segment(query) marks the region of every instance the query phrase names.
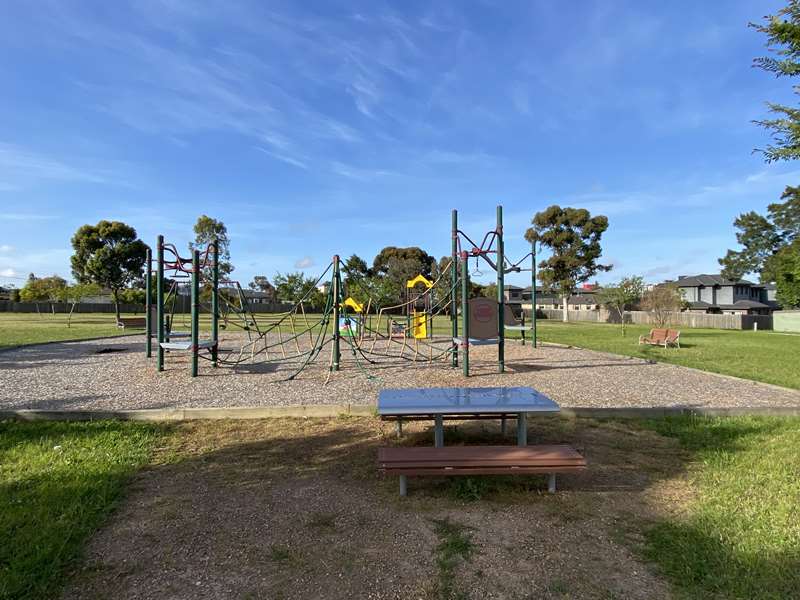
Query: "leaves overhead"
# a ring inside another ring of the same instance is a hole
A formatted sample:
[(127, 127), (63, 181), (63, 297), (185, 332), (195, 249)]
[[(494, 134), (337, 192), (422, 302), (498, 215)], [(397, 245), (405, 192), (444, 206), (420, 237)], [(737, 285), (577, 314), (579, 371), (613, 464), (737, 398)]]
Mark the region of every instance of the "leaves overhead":
[[(195, 240), (189, 244), (190, 250), (201, 250), (216, 240), (218, 244), (219, 252), (219, 272), (222, 279), (226, 278), (233, 272), (234, 267), (230, 261), (230, 240), (226, 226), (223, 222), (203, 214), (197, 220), (193, 228), (195, 235)], [(210, 279), (210, 274), (207, 272), (206, 277)]]

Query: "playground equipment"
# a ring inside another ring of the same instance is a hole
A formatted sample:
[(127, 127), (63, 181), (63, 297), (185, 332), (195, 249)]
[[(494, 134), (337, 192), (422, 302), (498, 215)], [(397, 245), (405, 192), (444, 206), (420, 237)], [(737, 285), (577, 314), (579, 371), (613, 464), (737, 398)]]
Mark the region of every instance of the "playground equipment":
[[(507, 324), (506, 311), (510, 310), (505, 303), (504, 277), (507, 273), (531, 271), (532, 305), (531, 326), (523, 331), (531, 331), (534, 349), (537, 345), (536, 332), (536, 264), (535, 241), (531, 246), (531, 251), (516, 262), (512, 262), (506, 257), (504, 249), (502, 205), (496, 208), (496, 228), (485, 234), (480, 244), (476, 244), (469, 236), (458, 228), (458, 210), (452, 210), (452, 248), (451, 281), (459, 279), (458, 267), (460, 263), (461, 305), (462, 326), (460, 336), (456, 311), (451, 311), (451, 320), (453, 347), (452, 366), (458, 366), (459, 354), (461, 355), (463, 375), (469, 377), (469, 345), (497, 344), (498, 348), (498, 371), (503, 374), (505, 367), (505, 329), (523, 329), (523, 324)], [(476, 260), (476, 271), (480, 272), (478, 265), (481, 259), (497, 273), (497, 300), (488, 302), (469, 299), (470, 277), (468, 262), (471, 257)], [(451, 304), (456, 305), (455, 286), (452, 291)], [(521, 266), (530, 256), (530, 268)], [(468, 249), (462, 250), (462, 239)]]
[[(416, 339), (423, 339), (431, 337), (433, 333), (431, 309), (431, 294), (424, 292), (433, 288), (433, 283), (421, 274), (406, 282), (406, 304), (405, 308), (408, 319), (407, 327), (411, 330), (412, 336)], [(419, 286), (422, 286), (424, 291), (419, 293)]]
[[(496, 229), (486, 233), (479, 245), (458, 228), (458, 212), (452, 211), (452, 258), (433, 282), (421, 274), (406, 282), (404, 302), (391, 306), (377, 306), (372, 297), (362, 298), (344, 297), (339, 256), (335, 257), (304, 295), (287, 311), (276, 316), (256, 318), (238, 282), (219, 279), (219, 250), (216, 240), (202, 250), (194, 250), (191, 258), (181, 257), (175, 246), (158, 236), (156, 262), (156, 327), (151, 324), (151, 275), (154, 271), (152, 255), (148, 249), (146, 286), (147, 356), (151, 357), (153, 330), (157, 341), (157, 370), (163, 372), (165, 352), (186, 351), (191, 352), (191, 375), (198, 376), (199, 359), (209, 359), (213, 367), (285, 362), (292, 363), (292, 371), (284, 380), (292, 380), (318, 357), (326, 346), (332, 345), (327, 378), (340, 369), (343, 339), (359, 369), (370, 379), (366, 365), (373, 364), (385, 357), (429, 363), (450, 357), (453, 368), (461, 365), (464, 376), (469, 376), (469, 346), (490, 344), (498, 346), (498, 371), (505, 370), (505, 330), (520, 330), (524, 341), (528, 330), (536, 348), (535, 289), (535, 245), (520, 261), (512, 262), (504, 255), (502, 207), (498, 205)], [(531, 271), (533, 316), (529, 324), (515, 318), (504, 297), (504, 276), (509, 272)], [(470, 298), (469, 259), (491, 266), (497, 274), (497, 298)], [(191, 315), (187, 331), (176, 331), (175, 307), (180, 295), (180, 286), (190, 286)], [(236, 326), (247, 334), (247, 340), (236, 349), (220, 350), (218, 329)], [(326, 292), (322, 315), (310, 319), (306, 307), (312, 293), (324, 288)], [(450, 315), (451, 335), (436, 337), (432, 326), (435, 316)], [(209, 338), (201, 340), (199, 315), (202, 309), (212, 315)], [(201, 302), (201, 288), (206, 290), (211, 302)], [(530, 267), (521, 266), (530, 257)]]

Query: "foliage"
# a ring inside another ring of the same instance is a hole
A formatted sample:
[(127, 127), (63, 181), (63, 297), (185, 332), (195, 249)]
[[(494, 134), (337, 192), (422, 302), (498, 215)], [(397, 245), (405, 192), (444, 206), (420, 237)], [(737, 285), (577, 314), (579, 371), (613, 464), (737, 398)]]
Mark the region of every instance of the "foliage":
[(588, 210), (553, 205), (544, 211), (537, 213), (532, 220), (532, 227), (527, 230), (525, 237), (529, 242), (537, 242), (551, 250), (551, 256), (538, 264), (538, 277), (546, 288), (556, 290), (564, 300), (564, 320), (567, 321), (568, 307), (567, 298), (579, 284), (587, 281), (599, 272), (611, 270), (611, 266), (598, 263), (602, 250), (600, 242), (602, 235), (608, 228), (608, 218), (601, 215), (592, 217)]
[(75, 252), (71, 258), (72, 273), (79, 283), (95, 283), (111, 290), (115, 306), (117, 319), (119, 316), (119, 291), (129, 285), (142, 279), (147, 247), (138, 237), (134, 228), (121, 222), (101, 220), (97, 225), (85, 225), (79, 228), (71, 240), (72, 245)]
[(325, 296), (315, 287), (316, 279), (306, 277), (301, 271), (284, 274), (279, 273), (273, 278), (277, 296), (280, 301), (287, 302), (295, 304), (303, 300), (306, 305), (311, 308), (317, 310), (324, 308), (325, 302)]
[(625, 311), (631, 309), (633, 305), (639, 302), (644, 292), (644, 282), (642, 277), (636, 276), (622, 278), (617, 285), (613, 285), (600, 288), (598, 296), (599, 303), (605, 306), (611, 311), (615, 311), (620, 319), (622, 334), (624, 337), (626, 329)]
[(645, 532), (647, 557), (656, 562), (682, 593), (681, 598), (736, 598), (763, 599), (796, 597), (800, 584), (800, 522), (797, 518), (797, 508), (800, 503), (800, 481), (795, 467), (800, 461), (800, 419), (787, 417), (730, 417), (726, 418), (675, 417), (650, 421), (646, 424), (661, 434), (675, 438), (692, 459), (688, 470), (694, 492), (680, 518), (661, 520)]
[(769, 204), (766, 217), (753, 211), (742, 214), (734, 221), (734, 225), (738, 230), (736, 234), (737, 242), (743, 246), (741, 251), (728, 250), (726, 256), (718, 261), (723, 266), (722, 275), (730, 280), (739, 280), (747, 273), (758, 272), (761, 282), (777, 282), (777, 270), (776, 255), (800, 237), (800, 187), (787, 186), (781, 197), (782, 202)]
[(19, 302), (21, 299), (20, 294), (20, 290), (15, 288), (10, 290), (10, 301), (13, 302)]
[[(437, 285), (434, 291), (433, 303), (438, 306), (442, 307), (447, 306), (451, 299), (451, 295), (453, 282), (452, 275), (452, 258), (449, 256), (442, 256), (438, 262), (434, 262), (432, 270), (432, 277), (434, 281), (438, 281)], [(456, 289), (456, 306), (460, 306), (460, 293)], [(449, 309), (445, 313), (450, 314)]]
[(257, 275), (253, 277), (253, 279), (248, 285), (249, 289), (256, 291), (259, 291), (267, 293), (275, 293), (275, 288), (270, 282), (266, 276), (261, 275)]
[[(203, 250), (210, 244), (216, 240), (218, 244), (219, 256), (219, 273), (221, 279), (226, 279), (233, 272), (234, 268), (230, 260), (230, 239), (226, 227), (222, 221), (214, 219), (204, 214), (197, 218), (197, 220), (193, 228), (195, 235), (195, 241), (189, 244), (190, 250)], [(206, 279), (211, 280), (210, 267), (204, 275)]]
[(491, 283), (486, 285), (481, 286), (480, 293), (481, 296), (493, 299), (497, 298), (497, 283)]
[[(778, 77), (794, 77), (800, 73), (800, 0), (790, 0), (787, 6), (778, 11), (775, 15), (765, 16), (765, 24), (752, 23), (749, 25), (767, 36), (767, 47), (773, 56), (754, 58), (754, 65)], [(776, 117), (755, 122), (771, 132), (773, 142), (762, 151), (767, 162), (782, 160), (792, 160), (800, 158), (800, 110), (794, 107), (768, 102), (768, 108)], [(800, 93), (797, 86), (793, 86), (795, 94)]]
[(65, 574), (79, 556), (87, 539), (103, 522), (122, 495), (125, 483), (132, 472), (147, 462), (161, 431), (159, 426), (118, 422), (69, 423), (65, 422), (22, 423), (7, 421), (0, 424), (0, 540), (0, 597), (29, 600), (59, 597), (59, 588)]
[(128, 288), (120, 291), (120, 298), (122, 302), (130, 304), (145, 304), (146, 298), (146, 290), (139, 288)]
[(414, 264), (417, 272), (415, 274), (421, 274), (426, 277), (430, 278), (435, 259), (429, 255), (419, 247), (399, 247), (389, 246), (382, 249), (374, 259), (372, 270), (374, 273), (385, 274), (389, 273), (390, 259), (397, 259), (404, 262), (407, 261)]
[(777, 300), (784, 308), (800, 308), (800, 239), (796, 239), (793, 243), (782, 248), (771, 258), (771, 269), (775, 279), (777, 290)]
[(63, 278), (57, 275), (52, 276), (40, 278), (28, 278), (25, 285), (20, 291), (20, 297), (23, 302), (49, 301), (51, 302), (64, 301), (68, 286), (67, 281)]
[(672, 283), (666, 283), (655, 286), (643, 294), (641, 303), (642, 309), (650, 313), (653, 324), (662, 328), (667, 326), (670, 320), (672, 313), (679, 311), (686, 305), (681, 292), (677, 285)]

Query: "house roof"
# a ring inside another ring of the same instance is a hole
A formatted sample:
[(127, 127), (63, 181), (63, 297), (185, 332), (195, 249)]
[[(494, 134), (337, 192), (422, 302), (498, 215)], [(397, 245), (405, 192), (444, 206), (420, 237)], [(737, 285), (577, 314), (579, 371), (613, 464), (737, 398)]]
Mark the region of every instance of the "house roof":
[(708, 308), (712, 306), (711, 304), (703, 301), (693, 301), (688, 303), (691, 309), (704, 309)]
[[(523, 289), (522, 287), (508, 284), (504, 284), (504, 289), (511, 290), (521, 290)], [(530, 290), (530, 285), (528, 288), (524, 288)]]
[(770, 308), (770, 306), (757, 301), (747, 300), (740, 300), (732, 304), (720, 305), (718, 306), (722, 309), (753, 309)]
[(746, 280), (731, 280), (724, 278), (720, 275), (716, 274), (701, 274), (693, 276), (682, 276), (674, 283), (681, 287), (716, 286), (748, 285), (753, 286), (758, 285)]
[(591, 295), (580, 294), (571, 296), (568, 300), (568, 304), (578, 305), (579, 304), (597, 304), (597, 299)]

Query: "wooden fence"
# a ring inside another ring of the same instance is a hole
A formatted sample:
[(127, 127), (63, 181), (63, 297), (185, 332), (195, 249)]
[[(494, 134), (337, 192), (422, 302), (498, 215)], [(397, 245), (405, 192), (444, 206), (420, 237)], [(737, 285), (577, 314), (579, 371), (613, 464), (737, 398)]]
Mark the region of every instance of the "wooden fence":
[[(768, 315), (716, 314), (685, 312), (672, 312), (669, 317), (669, 325), (674, 327), (747, 330), (756, 328), (760, 330), (771, 330), (773, 326), (773, 317)], [(619, 316), (605, 309), (584, 311), (574, 310), (568, 311), (568, 320), (574, 322), (611, 323), (619, 323)], [(625, 311), (626, 323), (650, 325), (654, 325), (651, 313), (643, 311)], [(541, 318), (556, 320), (560, 320), (564, 317), (561, 309), (537, 309), (537, 315)]]
[[(64, 314), (69, 313), (72, 307), (72, 303), (42, 301), (38, 302), (22, 302), (0, 301), (0, 312), (31, 313), (49, 313)], [(73, 313), (115, 313), (115, 308), (113, 303), (76, 303)], [(285, 312), (291, 309), (294, 305), (286, 303), (251, 303), (250, 310), (254, 313), (278, 313)], [(145, 310), (144, 304), (133, 304), (121, 303), (120, 312), (128, 314), (143, 314)], [(189, 313), (191, 307), (190, 298), (179, 298), (176, 302), (174, 313)], [(200, 312), (207, 312), (203, 307)]]

